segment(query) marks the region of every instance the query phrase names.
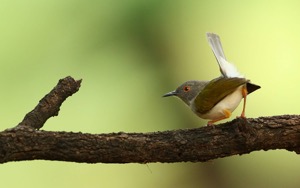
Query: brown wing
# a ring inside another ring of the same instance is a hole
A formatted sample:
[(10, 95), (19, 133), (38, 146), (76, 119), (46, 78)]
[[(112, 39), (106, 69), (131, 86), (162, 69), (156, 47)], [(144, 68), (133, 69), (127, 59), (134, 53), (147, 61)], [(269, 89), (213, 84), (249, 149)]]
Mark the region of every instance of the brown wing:
[(233, 92), (240, 86), (248, 82), (249, 81), (244, 78), (240, 78), (236, 77), (230, 78), (223, 77), (219, 77), (209, 82), (204, 88), (198, 95), (195, 100), (195, 105), (196, 111), (202, 114), (206, 113), (210, 110), (220, 101), (225, 97)]

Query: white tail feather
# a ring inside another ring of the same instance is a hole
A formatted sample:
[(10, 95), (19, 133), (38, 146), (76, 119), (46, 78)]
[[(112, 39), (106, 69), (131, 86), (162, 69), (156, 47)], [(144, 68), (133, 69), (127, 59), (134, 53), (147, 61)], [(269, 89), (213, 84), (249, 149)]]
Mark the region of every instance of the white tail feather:
[(221, 72), (224, 77), (243, 77), (238, 71), (236, 67), (232, 64), (227, 61), (224, 53), (223, 50), (220, 39), (218, 35), (213, 33), (207, 33), (207, 38), (210, 46), (216, 58), (219, 65), (220, 69)]
[(218, 62), (219, 64), (219, 65), (222, 70), (223, 74), (224, 72), (223, 76), (230, 78), (233, 77), (240, 77), (240, 78), (244, 77), (244, 76), (240, 74), (235, 66), (231, 63), (230, 63), (223, 58), (221, 56)]

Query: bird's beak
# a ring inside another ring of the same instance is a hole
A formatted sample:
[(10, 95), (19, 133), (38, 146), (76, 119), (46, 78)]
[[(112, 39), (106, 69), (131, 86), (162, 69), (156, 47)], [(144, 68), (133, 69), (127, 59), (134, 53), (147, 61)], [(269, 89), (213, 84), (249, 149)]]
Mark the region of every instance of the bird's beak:
[(175, 90), (170, 92), (169, 92), (163, 95), (162, 97), (176, 96), (177, 94)]

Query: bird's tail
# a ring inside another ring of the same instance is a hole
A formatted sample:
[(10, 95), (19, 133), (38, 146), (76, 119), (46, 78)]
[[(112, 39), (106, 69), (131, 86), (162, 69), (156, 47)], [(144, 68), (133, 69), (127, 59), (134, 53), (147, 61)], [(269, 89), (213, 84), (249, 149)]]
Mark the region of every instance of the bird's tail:
[(213, 33), (207, 33), (207, 38), (210, 46), (216, 58), (219, 65), (221, 74), (225, 77), (243, 77), (238, 71), (236, 67), (232, 64), (227, 61), (225, 55), (223, 51), (222, 45), (220, 39), (218, 35)]

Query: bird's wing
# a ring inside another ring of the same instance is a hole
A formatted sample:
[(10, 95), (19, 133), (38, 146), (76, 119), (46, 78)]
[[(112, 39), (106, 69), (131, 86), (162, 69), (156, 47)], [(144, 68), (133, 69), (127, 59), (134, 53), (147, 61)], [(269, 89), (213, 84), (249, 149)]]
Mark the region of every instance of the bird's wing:
[(227, 78), (234, 77), (243, 77), (237, 70), (237, 68), (232, 64), (227, 61), (224, 53), (220, 39), (220, 38), (217, 34), (211, 33), (207, 33), (207, 38), (210, 46), (217, 60), (218, 64), (220, 68), (220, 71), (224, 77), (229, 77)]
[(215, 105), (228, 95), (235, 91), (238, 87), (248, 82), (249, 81), (244, 78), (238, 78), (236, 77), (232, 78), (220, 77), (209, 82), (197, 96), (195, 99), (195, 110), (201, 114), (204, 114), (211, 110)]

